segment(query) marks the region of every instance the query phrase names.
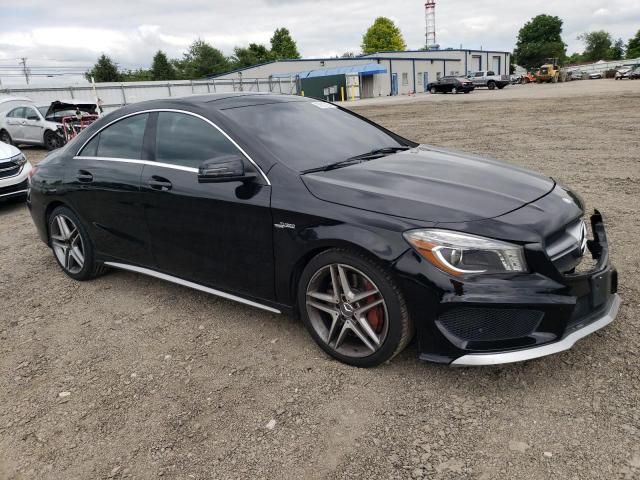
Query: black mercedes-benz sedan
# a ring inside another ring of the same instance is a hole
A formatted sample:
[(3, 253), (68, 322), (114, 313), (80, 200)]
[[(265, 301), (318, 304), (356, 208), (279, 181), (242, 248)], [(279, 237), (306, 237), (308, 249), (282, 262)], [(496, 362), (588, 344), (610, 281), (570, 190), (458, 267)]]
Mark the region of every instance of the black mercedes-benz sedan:
[(619, 307), (616, 270), (609, 263), (607, 239), (602, 217), (596, 210), (589, 218), (593, 238), (588, 240), (582, 199), (552, 179), (498, 161), (415, 143), (334, 104), (296, 96), (248, 93), (207, 95), (139, 103), (120, 109), (98, 120), (63, 148), (52, 153), (36, 167), (30, 181), (28, 203), (36, 228), (65, 273), (76, 280), (92, 279), (110, 267), (146, 274), (266, 310), (300, 316), (313, 339), (330, 355), (348, 364), (364, 367), (379, 365), (401, 352), (415, 335), (420, 359), (455, 365), (485, 365), (527, 360), (568, 349), (581, 338), (612, 322)]

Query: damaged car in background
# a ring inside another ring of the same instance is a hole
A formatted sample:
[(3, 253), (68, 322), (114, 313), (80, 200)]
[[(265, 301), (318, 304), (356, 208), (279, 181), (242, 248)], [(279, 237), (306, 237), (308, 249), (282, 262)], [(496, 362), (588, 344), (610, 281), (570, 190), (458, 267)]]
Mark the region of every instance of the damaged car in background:
[(9, 144), (43, 146), (49, 150), (54, 150), (61, 147), (98, 118), (96, 102), (73, 100), (57, 100), (48, 105), (37, 107), (32, 103), (26, 103), (12, 108), (0, 114), (0, 141)]

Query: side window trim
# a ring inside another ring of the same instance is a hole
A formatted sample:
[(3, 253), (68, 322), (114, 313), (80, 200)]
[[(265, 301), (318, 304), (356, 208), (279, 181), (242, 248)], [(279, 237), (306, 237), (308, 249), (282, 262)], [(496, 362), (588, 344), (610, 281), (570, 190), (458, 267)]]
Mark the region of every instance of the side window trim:
[[(212, 126), (217, 130), (240, 151), (243, 155), (253, 166), (262, 177), (268, 187), (272, 184), (264, 172), (244, 149), (223, 130), (216, 124), (205, 117), (195, 113), (178, 109), (149, 109), (128, 114), (118, 118), (108, 123), (92, 134), (81, 146), (76, 152), (74, 158), (79, 159), (100, 159), (113, 161), (117, 160), (154, 165), (165, 166), (169, 168), (175, 168), (180, 170), (197, 172), (199, 169), (168, 164), (147, 160), (139, 160), (117, 159), (102, 157), (92, 157), (82, 156), (81, 152), (88, 143), (97, 135), (111, 125), (119, 121), (132, 116), (146, 113), (150, 114), (147, 120), (145, 135), (143, 142), (143, 152), (147, 146), (147, 136), (150, 126), (149, 122), (154, 121), (153, 130), (154, 136), (157, 126), (157, 114), (161, 112), (170, 112), (186, 114), (200, 119)], [(151, 158), (155, 158), (155, 138), (154, 140)], [(152, 120), (152, 113), (156, 113), (156, 119)]]

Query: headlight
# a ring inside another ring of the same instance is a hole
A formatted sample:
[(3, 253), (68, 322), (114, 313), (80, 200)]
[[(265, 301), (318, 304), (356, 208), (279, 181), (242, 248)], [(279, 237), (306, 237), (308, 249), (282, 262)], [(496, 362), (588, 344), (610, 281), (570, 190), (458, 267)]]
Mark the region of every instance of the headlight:
[(403, 236), (425, 259), (441, 270), (454, 276), (462, 276), (466, 274), (484, 274), (514, 272), (527, 272), (527, 267), (522, 247), (512, 244), (474, 235), (445, 230), (433, 229), (406, 231)]
[(15, 163), (19, 166), (21, 166), (25, 164), (27, 160), (26, 159), (25, 155), (22, 153), (12, 157), (11, 158), (10, 160)]

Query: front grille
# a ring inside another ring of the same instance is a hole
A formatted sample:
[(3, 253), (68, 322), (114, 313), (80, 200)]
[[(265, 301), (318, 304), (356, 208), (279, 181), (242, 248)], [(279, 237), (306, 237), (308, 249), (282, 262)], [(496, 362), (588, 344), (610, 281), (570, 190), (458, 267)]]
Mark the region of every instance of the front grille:
[(22, 168), (22, 166), (18, 165), (13, 162), (9, 162), (5, 163), (0, 163), (0, 178), (5, 178), (14, 176), (18, 175)]
[(520, 309), (477, 308), (470, 307), (461, 307), (447, 311), (438, 318), (437, 323), (445, 332), (465, 342), (480, 341), (499, 341), (516, 339), (528, 336), (534, 332), (540, 324), (544, 315), (542, 311)]
[(560, 231), (547, 238), (545, 244), (546, 252), (558, 270), (563, 273), (572, 273), (582, 260), (586, 249), (587, 230), (586, 225), (582, 219), (577, 219), (566, 226)]

